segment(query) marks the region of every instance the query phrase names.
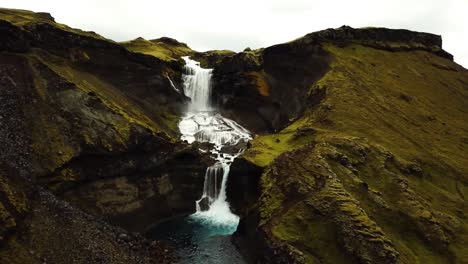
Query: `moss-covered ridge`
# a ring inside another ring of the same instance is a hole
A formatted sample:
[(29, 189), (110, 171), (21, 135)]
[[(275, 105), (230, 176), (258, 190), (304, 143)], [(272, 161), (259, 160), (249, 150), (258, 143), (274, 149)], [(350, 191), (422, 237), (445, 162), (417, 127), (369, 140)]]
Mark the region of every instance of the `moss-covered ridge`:
[(136, 39), (127, 42), (123, 42), (120, 44), (132, 51), (141, 53), (153, 56), (165, 61), (169, 62), (174, 61), (179, 61), (182, 56), (186, 56), (193, 55), (195, 52), (184, 43), (179, 42), (173, 38), (163, 37), (158, 39), (148, 40), (140, 37)]

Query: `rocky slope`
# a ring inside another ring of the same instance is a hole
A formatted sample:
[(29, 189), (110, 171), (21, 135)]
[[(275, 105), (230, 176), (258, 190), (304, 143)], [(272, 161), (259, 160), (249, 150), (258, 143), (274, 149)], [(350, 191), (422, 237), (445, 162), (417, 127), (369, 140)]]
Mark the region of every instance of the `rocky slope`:
[[(120, 45), (91, 32), (84, 32), (56, 23), (49, 14), (17, 10), (0, 9), (0, 144), (2, 148), (0, 155), (0, 240), (2, 244), (0, 259), (2, 263), (42, 263), (131, 263), (164, 262), (164, 251), (144, 243), (143, 238), (118, 241), (119, 236), (130, 237), (126, 231), (140, 231), (163, 218), (194, 211), (193, 201), (201, 195), (204, 172), (211, 159), (200, 154), (196, 148), (184, 144), (177, 139), (177, 120), (187, 99), (180, 91), (182, 64), (130, 51)], [(127, 230), (110, 227), (99, 219), (123, 227)]]
[[(468, 179), (467, 147), (468, 71), (452, 61), (451, 55), (442, 50), (440, 36), (407, 31), (372, 28), (361, 29), (344, 27), (310, 34), (291, 42), (252, 52), (244, 52), (224, 60), (216, 70), (220, 87), (216, 87), (220, 104), (259, 133), (241, 160), (235, 161), (228, 193), (232, 204), (242, 219), (236, 235), (238, 241), (244, 243), (251, 260), (258, 263), (464, 263), (468, 261), (466, 200)], [(237, 194), (240, 187), (249, 193)], [(264, 133), (271, 130), (279, 132), (272, 134)]]

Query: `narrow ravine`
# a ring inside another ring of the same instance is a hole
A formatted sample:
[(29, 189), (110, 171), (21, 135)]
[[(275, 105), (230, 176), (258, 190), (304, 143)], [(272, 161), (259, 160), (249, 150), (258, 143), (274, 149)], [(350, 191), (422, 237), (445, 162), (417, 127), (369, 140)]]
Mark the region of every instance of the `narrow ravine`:
[(230, 166), (234, 159), (244, 151), (248, 142), (251, 138), (250, 132), (234, 121), (224, 117), (211, 105), (211, 85), (212, 69), (201, 68), (199, 63), (184, 56), (186, 62), (184, 78), (184, 92), (191, 100), (186, 113), (178, 125), (181, 133), (181, 139), (190, 143), (197, 142), (208, 143), (208, 149), (201, 149), (201, 151), (210, 151), (216, 158), (216, 163), (206, 169), (202, 198), (193, 202), (197, 212), (189, 216), (168, 221), (156, 227), (151, 233), (156, 238), (168, 241), (175, 249), (180, 263), (244, 263), (241, 256), (231, 241), (230, 236), (236, 229), (239, 222), (239, 217), (231, 212), (226, 196), (226, 187), (228, 183)]

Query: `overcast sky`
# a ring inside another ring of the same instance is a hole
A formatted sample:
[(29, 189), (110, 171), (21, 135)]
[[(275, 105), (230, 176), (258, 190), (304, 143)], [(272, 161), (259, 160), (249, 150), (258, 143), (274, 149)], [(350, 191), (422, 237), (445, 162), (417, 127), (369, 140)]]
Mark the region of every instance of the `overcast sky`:
[(247, 47), (255, 48), (264, 47), (294, 39), (314, 31), (348, 25), (353, 27), (380, 26), (394, 28), (402, 28), (439, 34), (443, 36), (443, 48), (455, 56), (454, 60), (468, 68), (468, 0), (282, 0), (186, 0), (80, 0), (76, 1), (54, 0), (0, 0), (0, 7), (16, 8), (49, 12), (55, 17), (56, 21), (73, 27), (96, 32), (108, 38), (118, 41), (130, 40), (140, 36), (150, 39), (166, 36), (172, 37), (186, 43), (195, 50), (203, 51), (211, 49), (228, 49), (240, 51)]

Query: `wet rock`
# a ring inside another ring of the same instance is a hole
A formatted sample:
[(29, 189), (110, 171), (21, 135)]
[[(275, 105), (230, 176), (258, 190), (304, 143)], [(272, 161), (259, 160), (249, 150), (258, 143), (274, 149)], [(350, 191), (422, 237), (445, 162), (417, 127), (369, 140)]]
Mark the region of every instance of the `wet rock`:
[(209, 200), (209, 197), (205, 197), (200, 200), (199, 200), (198, 204), (200, 208), (201, 211), (205, 211), (209, 210), (210, 204), (211, 204)]

